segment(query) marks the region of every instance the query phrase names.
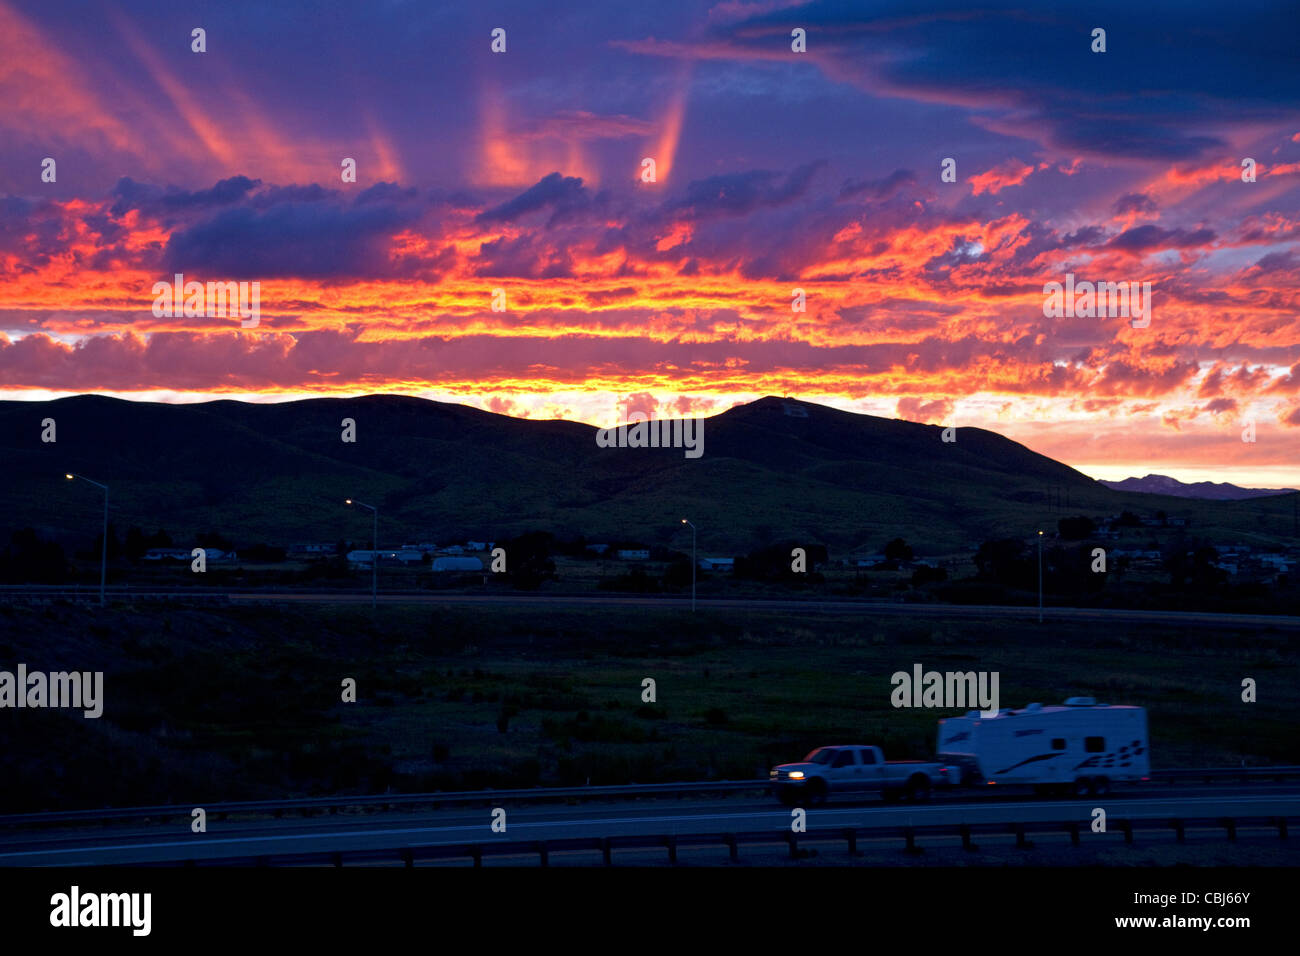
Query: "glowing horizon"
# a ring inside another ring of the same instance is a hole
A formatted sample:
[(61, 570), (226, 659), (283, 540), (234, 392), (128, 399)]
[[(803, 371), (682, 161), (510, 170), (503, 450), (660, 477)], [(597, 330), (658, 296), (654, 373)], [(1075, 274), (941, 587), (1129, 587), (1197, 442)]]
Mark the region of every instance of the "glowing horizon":
[[(491, 53), (487, 28), (455, 10), (416, 10), (301, 22), (292, 9), (267, 14), (266, 30), (300, 32), (270, 58), (238, 9), (205, 11), (208, 51), (191, 52), (189, 14), (150, 0), (119, 14), (62, 0), (0, 0), (0, 190), (0, 396), (30, 400), (85, 393), (174, 402), (400, 394), (454, 401), (513, 416), (617, 424), (627, 412), (705, 416), (772, 393), (887, 418), (990, 429), (1098, 478), (1160, 475), (1257, 487), (1300, 487), (1300, 88), (1250, 82), (1262, 70), (1286, 71), (1285, 51), (1260, 47), (1261, 21), (1240, 22), (1194, 2), (1176, 17), (1104, 3), (1111, 34), (1142, 55), (1095, 54), (1072, 18), (1045, 13), (1031, 23), (995, 3), (974, 18), (957, 2), (923, 13), (891, 1), (849, 17), (832, 4), (674, 3), (649, 19), (595, 7), (563, 26), (523, 5), (499, 11), (511, 37), (506, 54)], [(153, 286), (179, 273), (196, 282), (257, 282), (261, 315), (250, 329), (235, 315), (155, 315)], [(1080, 281), (1151, 284), (1149, 325), (1112, 315), (1046, 315), (1045, 287), (1072, 275)], [(1217, 41), (1193, 72), (1179, 59), (1209, 34)], [(1011, 48), (1048, 50), (1050, 63), (1007, 56)], [(807, 54), (790, 50), (793, 26), (808, 28)], [(42, 183), (42, 156), (57, 159), (57, 179)], [(644, 157), (656, 159), (657, 182), (640, 181)], [(344, 157), (356, 161), (356, 182), (341, 178)], [(956, 159), (955, 182), (941, 177), (945, 158)]]

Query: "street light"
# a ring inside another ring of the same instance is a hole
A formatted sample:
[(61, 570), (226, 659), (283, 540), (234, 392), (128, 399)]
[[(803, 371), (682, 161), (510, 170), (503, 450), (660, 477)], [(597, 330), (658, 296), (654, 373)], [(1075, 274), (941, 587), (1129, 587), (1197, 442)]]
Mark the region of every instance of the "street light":
[(1038, 621), (1041, 625), (1043, 621), (1043, 588), (1042, 565), (1042, 550), (1043, 530), (1038, 530)]
[(344, 500), (347, 505), (353, 505), (369, 509), (373, 514), (372, 543), (372, 609), (377, 607), (377, 563), (378, 559), (377, 548), (377, 507), (349, 498)]
[(680, 523), (690, 526), (692, 530), (692, 611), (696, 611), (696, 569), (697, 565), (696, 554), (696, 526), (687, 519), (683, 518)]
[(101, 557), (101, 570), (100, 601), (101, 607), (105, 606), (106, 558), (106, 553), (108, 522), (108, 487), (103, 484), (73, 473), (65, 473), (65, 478), (69, 480), (80, 479), (98, 487), (104, 490), (104, 512)]

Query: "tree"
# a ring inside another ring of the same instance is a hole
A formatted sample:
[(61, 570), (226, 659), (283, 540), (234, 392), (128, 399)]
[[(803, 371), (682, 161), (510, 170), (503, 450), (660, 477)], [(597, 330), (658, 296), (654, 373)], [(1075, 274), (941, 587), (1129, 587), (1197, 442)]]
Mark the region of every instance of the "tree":
[(0, 554), (0, 579), (10, 583), (26, 583), (57, 584), (66, 581), (68, 574), (68, 567), (62, 547), (55, 542), (43, 540), (33, 528), (28, 527), (12, 532), (9, 545)]
[(228, 552), (234, 550), (232, 542), (219, 533), (210, 531), (196, 535), (196, 542), (198, 547), (215, 549)]
[(1036, 557), (1031, 557), (1023, 540), (1012, 538), (984, 541), (974, 559), (980, 579), (993, 581), (1007, 587), (1024, 588), (1036, 587)]
[(1084, 516), (1061, 518), (1058, 522), (1058, 530), (1061, 538), (1065, 540), (1077, 541), (1086, 539), (1093, 535), (1096, 529), (1096, 525), (1091, 518)]
[(504, 543), (507, 559), (507, 572), (515, 589), (535, 590), (546, 580), (554, 578), (555, 566), (550, 556), (555, 540), (550, 532), (526, 532)]
[(884, 554), (887, 560), (892, 561), (909, 561), (913, 559), (913, 549), (900, 537), (892, 540), (887, 543), (884, 548)]
[(936, 568), (925, 566), (915, 568), (911, 578), (912, 587), (919, 587), (933, 583), (940, 583), (947, 580), (947, 571), (943, 568)]

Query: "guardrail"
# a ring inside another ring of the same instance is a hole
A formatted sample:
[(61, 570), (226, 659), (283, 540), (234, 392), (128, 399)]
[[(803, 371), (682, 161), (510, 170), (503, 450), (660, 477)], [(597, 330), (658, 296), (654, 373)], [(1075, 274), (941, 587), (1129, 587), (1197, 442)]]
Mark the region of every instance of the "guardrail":
[[(19, 601), (30, 603), (46, 603), (60, 601), (97, 604), (99, 600), (99, 591), (97, 587), (47, 587), (41, 588), (0, 586), (0, 600)], [(230, 602), (229, 591), (189, 590), (163, 590), (119, 588), (110, 588), (105, 591), (106, 600), (115, 601), (188, 601), (226, 604)]]
[[(918, 845), (918, 839), (960, 836), (964, 851), (979, 851), (975, 836), (1015, 836), (1017, 849), (1032, 849), (1031, 835), (1069, 835), (1072, 846), (1081, 846), (1088, 823), (1072, 820), (1059, 822), (964, 824), (858, 827), (800, 833), (763, 831), (678, 835), (669, 834), (520, 841), (488, 841), (439, 846), (398, 847), (381, 850), (325, 851), (299, 854), (194, 858), (179, 861), (184, 866), (207, 864), (273, 866), (332, 865), (339, 868), (348, 863), (400, 862), (410, 868), (418, 861), (468, 860), (480, 868), (485, 857), (512, 857), (536, 855), (542, 867), (548, 866), (551, 853), (601, 853), (604, 866), (613, 866), (615, 850), (665, 849), (670, 864), (676, 864), (679, 848), (727, 847), (731, 862), (738, 862), (741, 847), (786, 846), (791, 860), (808, 856), (807, 844), (845, 841), (849, 856), (860, 856), (859, 840), (902, 840), (905, 853), (920, 854), (925, 848)], [(1173, 831), (1178, 844), (1186, 843), (1187, 830), (1211, 831), (1232, 842), (1238, 838), (1238, 829), (1257, 828), (1276, 829), (1280, 840), (1289, 839), (1289, 817), (1245, 816), (1127, 820), (1111, 820), (1110, 827), (1123, 834), (1125, 846), (1134, 846), (1137, 831)], [(159, 865), (176, 866), (173, 861)]]
[[(768, 779), (737, 781), (719, 781), (516, 789), (318, 797), (275, 800), (230, 802), (217, 804), (198, 802), (191, 804), (26, 813), (0, 816), (0, 827), (30, 824), (47, 825), (62, 823), (148, 818), (189, 817), (193, 808), (202, 806), (209, 816), (219, 818), (232, 815), (271, 813), (279, 817), (287, 812), (355, 808), (429, 806), (506, 800), (520, 802), (560, 799), (632, 798), (642, 796), (762, 791), (771, 787)], [(1164, 780), (1171, 784), (1187, 780), (1279, 781), (1300, 776), (1300, 766), (1275, 766), (1269, 767), (1201, 768), (1152, 771), (1151, 780)]]

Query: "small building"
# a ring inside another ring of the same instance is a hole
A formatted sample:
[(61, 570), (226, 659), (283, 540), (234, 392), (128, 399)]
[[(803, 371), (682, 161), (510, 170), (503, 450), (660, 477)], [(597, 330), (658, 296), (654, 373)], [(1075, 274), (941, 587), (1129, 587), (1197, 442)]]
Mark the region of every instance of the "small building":
[(729, 572), (734, 571), (734, 563), (735, 559), (732, 557), (721, 558), (705, 557), (698, 560), (698, 565), (701, 570), (712, 571), (725, 571)]
[(594, 544), (586, 544), (585, 549), (598, 555), (603, 555), (609, 550), (609, 544), (596, 543)]
[(465, 544), (465, 550), (472, 552), (481, 552), (489, 550), (490, 546), (490, 542), (474, 541), (467, 541)]
[(648, 549), (620, 549), (617, 553), (617, 557), (621, 560), (649, 560), (650, 553)]

